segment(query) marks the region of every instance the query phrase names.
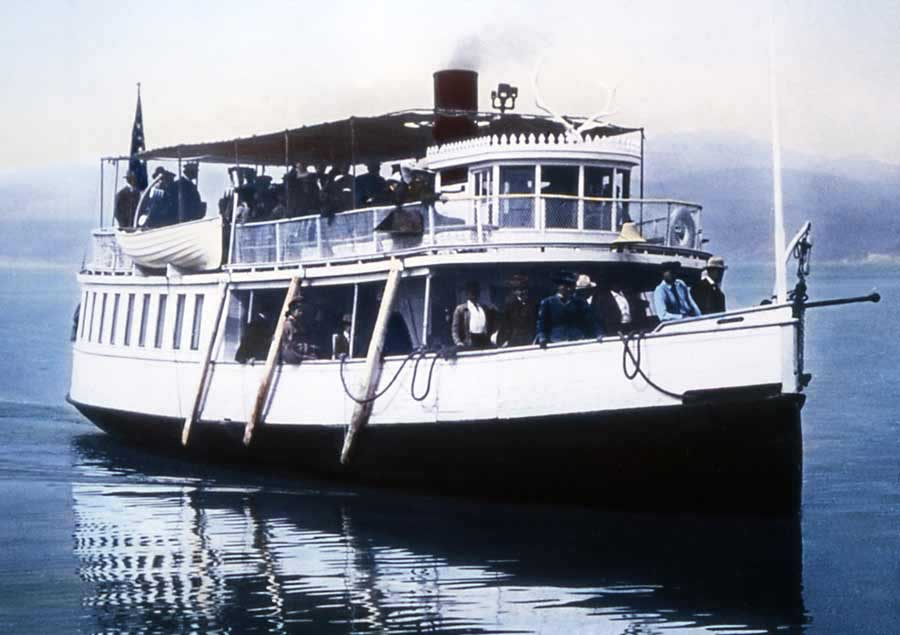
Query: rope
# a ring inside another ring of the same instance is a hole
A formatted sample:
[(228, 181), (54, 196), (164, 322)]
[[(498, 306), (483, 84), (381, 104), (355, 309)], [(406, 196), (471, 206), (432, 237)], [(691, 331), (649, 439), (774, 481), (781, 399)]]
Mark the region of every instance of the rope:
[(363, 405), (373, 402), (383, 395), (390, 389), (397, 379), (405, 366), (412, 358), (418, 354), (418, 351), (412, 351), (403, 361), (385, 388), (378, 392), (370, 398), (359, 399), (351, 393), (346, 383), (344, 372), (344, 368), (347, 356), (346, 354), (341, 354), (339, 371), (341, 382), (346, 395), (357, 404)]
[[(347, 355), (343, 353), (340, 358), (341, 363), (339, 369), (341, 382), (346, 395), (355, 402), (362, 405), (372, 403), (387, 392), (394, 384), (409, 361), (415, 358), (413, 369), (413, 374), (410, 386), (410, 396), (416, 401), (420, 402), (425, 400), (431, 392), (433, 375), (436, 364), (439, 359), (450, 359), (455, 357), (455, 348), (443, 348), (436, 350), (423, 348), (412, 352), (406, 356), (387, 385), (370, 398), (366, 399), (361, 399), (352, 394), (347, 386), (344, 371)], [(421, 395), (416, 395), (415, 389), (419, 365), (425, 359), (432, 353), (434, 354), (429, 368), (425, 390)]]
[(425, 391), (421, 396), (416, 396), (415, 391), (416, 381), (419, 364), (428, 354), (429, 351), (423, 350), (417, 358), (413, 368), (413, 375), (410, 387), (410, 396), (416, 401), (420, 402), (425, 400), (429, 394), (431, 389), (433, 373), (437, 360), (442, 356), (440, 352), (435, 352), (429, 369)]
[[(636, 334), (630, 333), (627, 335), (620, 334), (620, 338), (623, 344), (622, 368), (624, 374), (629, 381), (634, 380), (638, 375), (649, 385), (661, 393), (668, 396), (679, 400), (683, 398), (683, 394), (678, 394), (665, 389), (660, 386), (651, 380), (641, 368), (641, 344), (645, 335), (642, 331)], [(631, 350), (630, 346), (631, 340), (636, 340), (636, 354)], [(634, 370), (629, 371), (627, 362), (629, 358), (631, 360)]]

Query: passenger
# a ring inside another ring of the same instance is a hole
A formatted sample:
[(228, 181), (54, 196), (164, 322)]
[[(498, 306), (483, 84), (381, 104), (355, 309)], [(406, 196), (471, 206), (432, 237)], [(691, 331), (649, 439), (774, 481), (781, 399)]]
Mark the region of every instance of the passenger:
[(257, 222), (270, 220), (276, 201), (275, 193), (271, 187), (272, 177), (267, 175), (258, 175), (254, 183), (253, 203), (251, 206), (251, 218), (253, 222)]
[(334, 165), (321, 182), (322, 204), (322, 214), (330, 219), (336, 213), (350, 209), (353, 205), (352, 186), (351, 180), (347, 172), (347, 167), (343, 165)]
[(285, 193), (283, 188), (274, 189), (275, 195), (275, 204), (270, 216), (274, 220), (280, 220), (288, 217), (288, 209), (286, 203)]
[(702, 314), (720, 313), (726, 311), (726, 299), (721, 287), (722, 280), (727, 267), (723, 258), (718, 256), (713, 256), (708, 259), (706, 267), (702, 272), (700, 281), (691, 288), (691, 295)]
[(493, 312), (490, 308), (483, 305), (480, 300), (480, 286), (478, 282), (470, 281), (465, 284), (466, 301), (455, 308), (452, 320), (451, 330), (453, 341), (456, 346), (472, 349), (485, 349), (491, 347), (491, 339), (493, 316)]
[(498, 347), (530, 345), (534, 342), (537, 312), (537, 306), (529, 299), (528, 284), (528, 276), (517, 274), (511, 277), (509, 285), (512, 290), (504, 302), (497, 339)]
[(118, 191), (115, 198), (114, 215), (118, 227), (123, 228), (130, 228), (134, 226), (134, 217), (140, 199), (141, 193), (136, 186), (136, 177), (132, 172), (128, 172), (124, 178), (126, 185)]
[(589, 306), (592, 304), (597, 284), (586, 274), (579, 274), (576, 280), (575, 289), (575, 296), (584, 300)]
[(355, 207), (362, 207), (386, 204), (389, 200), (387, 193), (388, 192), (386, 180), (380, 174), (380, 166), (379, 161), (370, 161), (366, 163), (367, 172), (355, 178)]
[(147, 228), (153, 228), (166, 226), (174, 224), (178, 221), (177, 197), (173, 185), (175, 181), (175, 175), (159, 165), (153, 174), (153, 179), (158, 181), (149, 194), (149, 205), (143, 226)]
[(676, 277), (681, 267), (680, 261), (668, 261), (661, 264), (662, 280), (654, 291), (654, 307), (658, 318), (662, 321), (666, 321), (698, 316), (702, 314), (693, 299), (686, 283)]
[(272, 327), (266, 315), (260, 312), (256, 314), (247, 326), (242, 337), (234, 359), (241, 364), (252, 363), (257, 360), (263, 360), (267, 358), (272, 339)]
[(303, 320), (305, 305), (301, 295), (290, 302), (280, 344), (281, 350), (281, 362), (285, 364), (298, 364), (307, 360), (318, 359), (318, 348), (308, 341)]
[(396, 235), (421, 236), (424, 232), (424, 218), (421, 212), (414, 207), (405, 208), (404, 204), (409, 201), (410, 194), (409, 185), (404, 179), (401, 172), (395, 172), (387, 180), (389, 195), (395, 207), (376, 227), (376, 231), (385, 231)]
[(573, 273), (563, 271), (555, 274), (552, 280), (557, 286), (557, 293), (542, 300), (539, 306), (537, 324), (537, 342), (542, 348), (551, 342), (571, 341), (595, 337), (597, 330), (595, 321), (590, 307), (585, 299), (575, 296), (576, 277)]
[(182, 177), (175, 181), (175, 192), (177, 197), (178, 213), (178, 218), (179, 222), (195, 220), (205, 217), (205, 206), (201, 200), (196, 184), (194, 183), (198, 176), (198, 164), (195, 162), (189, 162), (184, 165), (182, 172)]
[(597, 291), (592, 302), (592, 308), (599, 327), (607, 334), (627, 334), (641, 329), (646, 324), (646, 303), (636, 294), (632, 292), (623, 284), (619, 283)]
[(350, 314), (344, 314), (341, 319), (340, 326), (340, 330), (332, 335), (332, 359), (338, 359), (343, 355), (350, 355), (351, 330), (352, 318)]

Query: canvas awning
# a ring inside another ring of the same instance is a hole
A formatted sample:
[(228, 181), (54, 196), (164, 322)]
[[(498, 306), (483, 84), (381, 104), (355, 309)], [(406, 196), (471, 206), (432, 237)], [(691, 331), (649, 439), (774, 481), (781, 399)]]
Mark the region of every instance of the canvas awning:
[[(242, 138), (204, 143), (184, 144), (149, 150), (140, 154), (140, 158), (147, 160), (197, 160), (214, 163), (254, 165), (288, 165), (296, 162), (329, 164), (389, 160), (424, 156), (427, 147), (435, 144), (432, 133), (435, 110), (402, 111), (373, 117), (355, 117), (282, 131)], [(485, 113), (461, 113), (457, 111), (441, 111), (441, 115), (470, 117), (476, 124), (479, 135), (520, 133), (557, 134), (564, 131), (564, 126), (548, 117), (536, 115)], [(611, 136), (634, 132), (641, 129), (606, 126), (591, 130), (588, 135)], [(577, 125), (584, 118), (566, 117)]]

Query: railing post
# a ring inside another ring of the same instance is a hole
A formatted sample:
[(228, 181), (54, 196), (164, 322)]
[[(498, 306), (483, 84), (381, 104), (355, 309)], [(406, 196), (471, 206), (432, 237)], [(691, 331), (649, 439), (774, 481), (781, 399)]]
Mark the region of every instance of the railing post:
[(379, 251), (378, 246), (378, 241), (375, 229), (378, 225), (378, 221), (377, 208), (373, 208), (371, 214), (372, 212), (372, 228), (373, 228), (371, 233), (373, 246), (372, 253), (376, 253)]
[(610, 200), (611, 222), (611, 231), (616, 231), (619, 225), (619, 209), (615, 198)]
[(282, 251), (281, 238), (281, 222), (276, 221), (275, 226), (275, 257), (276, 263), (281, 263), (283, 255)]
[(231, 220), (230, 227), (231, 231), (229, 239), (228, 262), (229, 265), (233, 264), (235, 260), (236, 230), (237, 222), (238, 195), (236, 191), (233, 194)]
[(584, 165), (579, 166), (578, 187), (577, 216), (577, 230), (584, 230), (584, 184), (585, 174)]
[(435, 245), (435, 220), (436, 216), (435, 203), (431, 203), (428, 208), (429, 222), (429, 230), (431, 245)]
[(480, 243), (483, 242), (483, 230), (482, 213), (482, 209), (476, 206), (475, 211), (476, 237), (476, 242)]
[(666, 216), (666, 225), (664, 243), (667, 246), (671, 246), (671, 235), (670, 231), (671, 219), (671, 203), (667, 201), (666, 206), (667, 213)]
[(321, 216), (316, 216), (316, 243), (319, 257), (322, 258), (322, 231)]

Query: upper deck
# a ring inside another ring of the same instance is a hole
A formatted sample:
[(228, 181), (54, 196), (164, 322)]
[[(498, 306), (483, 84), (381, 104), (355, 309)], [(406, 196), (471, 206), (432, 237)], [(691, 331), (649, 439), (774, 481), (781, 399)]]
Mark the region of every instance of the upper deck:
[[(546, 248), (577, 250), (581, 256), (590, 253), (621, 253), (624, 244), (617, 240), (623, 224), (631, 221), (645, 242), (628, 244), (628, 251), (673, 256), (702, 255), (703, 239), (700, 205), (679, 200), (632, 197), (632, 169), (640, 165), (640, 144), (626, 137), (590, 137), (576, 140), (564, 135), (489, 135), (429, 148), (419, 164), (434, 171), (435, 187), (442, 197), (433, 204), (409, 203), (403, 208), (421, 212), (424, 228), (421, 236), (398, 236), (375, 230), (396, 206), (383, 205), (341, 212), (333, 215), (309, 214), (291, 218), (226, 225), (224, 270), (252, 270), (379, 259), (425, 253), (460, 254), (489, 251), (501, 262), (514, 250), (519, 257), (540, 260)], [(133, 263), (120, 251), (112, 227), (93, 231), (93, 248), (86, 272), (127, 274), (133, 271)]]

